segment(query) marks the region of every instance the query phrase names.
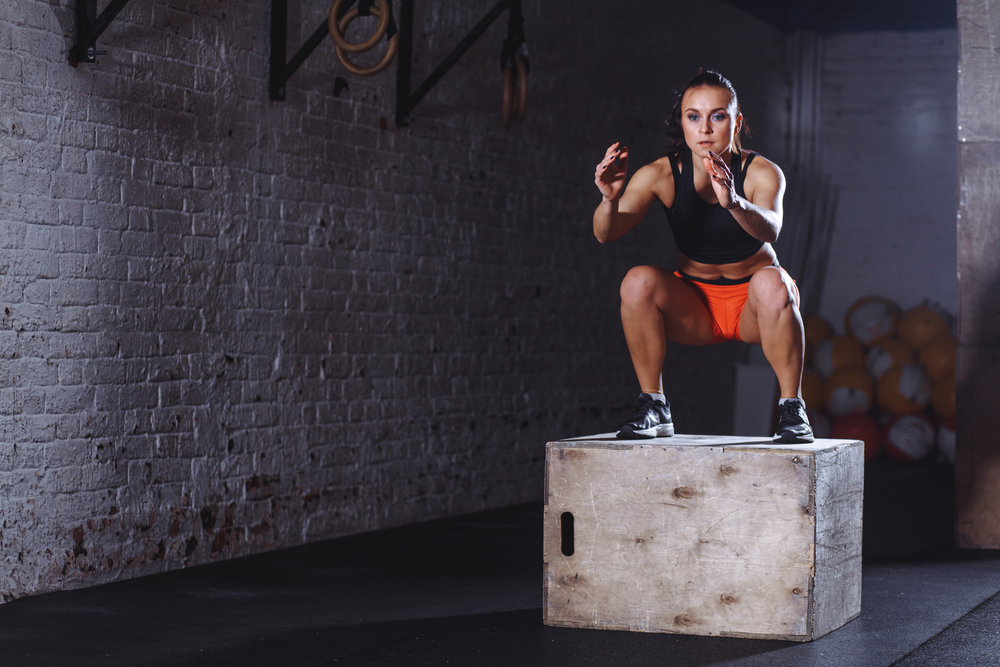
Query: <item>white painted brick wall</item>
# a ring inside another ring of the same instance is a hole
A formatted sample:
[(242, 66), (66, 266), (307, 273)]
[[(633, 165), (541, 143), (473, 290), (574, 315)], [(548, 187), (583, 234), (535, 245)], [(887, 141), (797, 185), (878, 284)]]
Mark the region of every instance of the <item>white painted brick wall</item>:
[[(0, 22), (0, 590), (3, 599), (71, 586), (97, 583), (349, 533), (537, 498), (541, 491), (541, 453), (545, 440), (613, 428), (632, 406), (636, 388), (617, 316), (619, 281), (631, 265), (645, 261), (672, 265), (674, 254), (660, 210), (625, 240), (604, 248), (592, 238), (593, 166), (615, 138), (631, 143), (636, 166), (659, 156), (670, 91), (702, 65), (720, 67), (736, 81), (762, 150), (781, 145), (784, 36), (720, 2), (673, 10), (656, 5), (525, 2), (533, 70), (528, 120), (506, 132), (500, 128), (498, 57), (504, 26), (498, 22), (414, 112), (412, 129), (393, 128), (394, 69), (369, 81), (347, 76), (349, 90), (333, 98), (334, 77), (343, 74), (326, 42), (289, 81), (287, 102), (270, 102), (266, 97), (269, 2), (133, 0), (102, 37), (100, 64), (72, 69), (66, 62), (74, 25), (72, 2), (4, 1)], [(709, 349), (671, 348), (667, 382), (682, 430), (720, 432), (730, 423), (732, 363), (744, 349), (729, 344)], [(419, 82), (493, 2), (417, 2), (415, 82)], [(291, 3), (290, 54), (325, 16), (325, 6)], [(690, 26), (708, 22), (747, 40), (693, 41)]]

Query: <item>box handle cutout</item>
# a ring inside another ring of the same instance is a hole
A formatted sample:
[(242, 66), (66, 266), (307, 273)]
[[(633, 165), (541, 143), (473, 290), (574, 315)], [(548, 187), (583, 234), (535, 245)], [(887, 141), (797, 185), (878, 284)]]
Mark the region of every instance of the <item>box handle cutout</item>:
[(561, 551), (564, 556), (572, 556), (574, 552), (574, 517), (572, 513), (568, 512), (563, 512), (560, 517), (561, 531)]

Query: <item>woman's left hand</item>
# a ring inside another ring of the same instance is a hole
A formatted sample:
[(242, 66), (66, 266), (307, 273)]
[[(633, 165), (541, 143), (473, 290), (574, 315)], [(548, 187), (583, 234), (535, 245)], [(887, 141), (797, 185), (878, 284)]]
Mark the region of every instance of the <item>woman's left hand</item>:
[(705, 168), (711, 178), (712, 186), (722, 208), (731, 209), (736, 207), (738, 195), (736, 194), (733, 175), (723, 159), (713, 152), (709, 152), (709, 157), (703, 159)]

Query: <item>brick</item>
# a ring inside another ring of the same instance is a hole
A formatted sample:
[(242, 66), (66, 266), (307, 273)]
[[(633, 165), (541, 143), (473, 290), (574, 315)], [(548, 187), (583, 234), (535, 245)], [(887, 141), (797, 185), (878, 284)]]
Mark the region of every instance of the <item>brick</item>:
[(27, 284), (23, 290), (23, 297), (26, 302), (33, 304), (49, 305), (51, 296), (52, 281), (48, 280), (36, 280)]
[(63, 277), (52, 285), (51, 296), (51, 303), (58, 306), (75, 306), (96, 304), (98, 300), (98, 284), (96, 280), (82, 279), (75, 279), (71, 277)]
[(46, 443), (54, 440), (56, 423), (55, 419), (52, 415), (30, 414), (26, 410), (22, 419), (18, 420), (19, 424), (23, 430), (23, 438), (27, 441), (37, 443)]
[(95, 388), (80, 385), (71, 387), (65, 386), (49, 387), (45, 393), (45, 412), (49, 414), (55, 414), (78, 413), (94, 406)]

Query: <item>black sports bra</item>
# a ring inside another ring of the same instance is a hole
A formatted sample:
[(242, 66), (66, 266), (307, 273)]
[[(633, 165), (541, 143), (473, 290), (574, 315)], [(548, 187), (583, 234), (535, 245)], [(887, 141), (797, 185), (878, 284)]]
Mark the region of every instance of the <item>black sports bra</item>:
[[(693, 176), (692, 154), (690, 150), (684, 150), (682, 158), (682, 165), (678, 165), (678, 154), (670, 155), (670, 162), (673, 174), (675, 195), (672, 208), (663, 205), (679, 251), (689, 258), (704, 264), (728, 264), (742, 261), (752, 257), (765, 243), (746, 232), (729, 212), (718, 203), (708, 204), (699, 197), (694, 187)], [(734, 176), (736, 194), (745, 198), (744, 183), (746, 172), (757, 153), (751, 152), (741, 169), (741, 155), (734, 151), (730, 169)]]

